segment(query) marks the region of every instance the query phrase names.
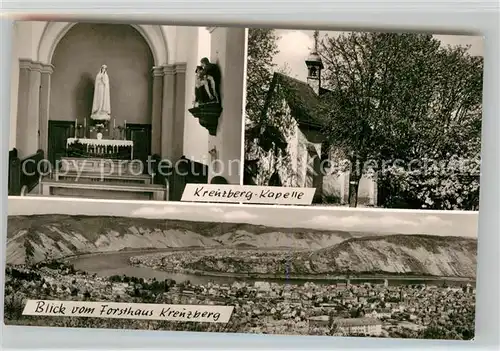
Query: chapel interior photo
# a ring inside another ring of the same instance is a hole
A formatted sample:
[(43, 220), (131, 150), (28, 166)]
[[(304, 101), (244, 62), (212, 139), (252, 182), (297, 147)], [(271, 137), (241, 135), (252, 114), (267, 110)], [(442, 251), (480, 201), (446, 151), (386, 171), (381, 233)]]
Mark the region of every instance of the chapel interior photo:
[(186, 183), (217, 183), (240, 184), (240, 166), (242, 144), (244, 71), (246, 32), (244, 28), (202, 27), (25, 21), (16, 21), (13, 28), (12, 75), (9, 153), (9, 195), (38, 196), (61, 196), (134, 200), (179, 201)]

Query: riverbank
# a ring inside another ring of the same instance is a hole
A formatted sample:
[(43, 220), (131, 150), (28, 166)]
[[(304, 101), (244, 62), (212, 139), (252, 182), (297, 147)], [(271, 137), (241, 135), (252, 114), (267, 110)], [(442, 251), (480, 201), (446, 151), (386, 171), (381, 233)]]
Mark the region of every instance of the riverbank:
[[(438, 276), (374, 274), (328, 275), (320, 274), (316, 275), (280, 274), (263, 274), (232, 272), (214, 272), (199, 270), (169, 271), (142, 265), (131, 265), (129, 260), (133, 257), (144, 257), (166, 253), (198, 252), (212, 250), (212, 248), (188, 247), (190, 248), (136, 249), (124, 249), (114, 252), (98, 252), (84, 253), (77, 255), (70, 255), (57, 260), (63, 262), (74, 265), (76, 269), (100, 276), (107, 277), (118, 275), (123, 275), (146, 279), (171, 279), (181, 282), (189, 281), (195, 284), (206, 284), (210, 282), (216, 282), (222, 284), (230, 284), (236, 281), (267, 281), (280, 284), (302, 285), (309, 281), (324, 285), (342, 283), (348, 281), (359, 283), (367, 282), (380, 284), (387, 280), (389, 285), (398, 285), (432, 283), (436, 285), (445, 283), (458, 286), (469, 283), (475, 285), (475, 279), (468, 277), (442, 277)], [(237, 248), (240, 252), (255, 250), (250, 248)], [(277, 251), (273, 248), (259, 251)]]
[(271, 249), (267, 251), (254, 249), (238, 250), (231, 248), (220, 248), (215, 250), (209, 249), (194, 253), (186, 250), (179, 250), (175, 252), (149, 253), (130, 257), (129, 263), (133, 266), (143, 268), (148, 268), (158, 271), (197, 276), (217, 278), (228, 278), (244, 280), (266, 280), (285, 283), (314, 281), (318, 283), (327, 284), (351, 281), (384, 283), (386, 280), (390, 282), (396, 281), (420, 282), (434, 282), (441, 283), (445, 282), (468, 283), (474, 284), (476, 280), (472, 277), (450, 276), (439, 276), (427, 274), (388, 272), (340, 272), (318, 273), (314, 271), (313, 264), (309, 260), (308, 252), (281, 250)]

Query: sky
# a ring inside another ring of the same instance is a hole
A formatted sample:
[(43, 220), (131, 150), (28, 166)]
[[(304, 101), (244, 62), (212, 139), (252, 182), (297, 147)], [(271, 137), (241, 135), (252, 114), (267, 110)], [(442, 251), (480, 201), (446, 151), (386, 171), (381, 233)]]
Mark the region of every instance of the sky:
[(414, 211), (381, 209), (356, 209), (329, 207), (298, 207), (263, 205), (221, 205), (217, 204), (172, 202), (168, 203), (158, 202), (145, 203), (137, 201), (81, 199), (32, 198), (28, 200), (9, 198), (8, 215), (22, 215), (27, 213), (31, 215), (44, 214), (88, 215), (93, 216), (101, 215), (140, 218), (189, 220), (193, 221), (214, 222), (245, 223), (275, 227), (302, 228), (326, 230), (336, 230), (385, 234), (425, 234), (445, 236), (457, 236), (477, 238), (478, 212), (420, 210)]
[[(278, 42), (279, 54), (275, 56), (274, 61), (279, 67), (285, 67), (285, 62), (290, 72), (290, 75), (301, 80), (305, 81), (307, 77), (307, 72), (305, 60), (314, 45), (313, 35), (313, 31), (301, 30), (277, 30), (276, 33), (281, 38)], [(477, 36), (434, 35), (445, 45), (471, 45), (470, 52), (472, 55), (483, 56), (483, 37)], [(327, 35), (331, 37), (341, 34), (341, 32), (324, 31), (320, 33), (320, 37)]]

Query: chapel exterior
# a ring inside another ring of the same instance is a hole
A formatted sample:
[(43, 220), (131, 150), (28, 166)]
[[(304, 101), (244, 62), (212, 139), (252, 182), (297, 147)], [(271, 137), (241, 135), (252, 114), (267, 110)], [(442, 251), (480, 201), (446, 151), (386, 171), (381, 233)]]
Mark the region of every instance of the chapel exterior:
[[(330, 164), (339, 164), (342, 159), (337, 150), (330, 149), (326, 144), (323, 130), (326, 122), (321, 114), (320, 103), (330, 91), (322, 86), (322, 72), (324, 65), (318, 53), (316, 37), (316, 46), (305, 61), (308, 71), (307, 81), (305, 82), (275, 71), (262, 112), (263, 120), (267, 121), (265, 129), (254, 133), (259, 146), (246, 155), (245, 184), (316, 188), (314, 203), (347, 204), (349, 195), (349, 171), (337, 172), (329, 171), (326, 167)], [(358, 205), (377, 206), (377, 191), (376, 180), (364, 175), (360, 180), (358, 192)]]

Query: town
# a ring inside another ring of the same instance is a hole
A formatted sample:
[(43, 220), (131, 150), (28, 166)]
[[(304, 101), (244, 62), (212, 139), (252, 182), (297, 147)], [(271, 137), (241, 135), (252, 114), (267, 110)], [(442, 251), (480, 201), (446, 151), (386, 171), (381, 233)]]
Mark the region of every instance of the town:
[[(471, 284), (453, 287), (421, 284), (392, 286), (388, 284), (351, 284), (344, 282), (329, 285), (308, 283), (302, 285), (273, 283), (264, 281), (236, 281), (231, 284), (210, 283), (202, 285), (193, 285), (188, 281), (176, 283), (172, 280), (159, 281), (123, 276), (100, 277), (75, 270), (71, 265), (59, 262), (40, 263), (34, 270), (21, 266), (9, 266), (6, 271), (5, 308), (6, 324), (21, 323), (21, 319), (31, 319), (30, 323), (37, 325), (36, 317), (21, 315), (26, 299), (107, 301), (139, 303), (230, 305), (236, 307), (228, 324), (223, 327), (209, 323), (186, 323), (158, 321), (114, 320), (111, 327), (137, 329), (214, 331), (276, 334), (357, 336), (423, 338), (472, 339), (474, 335), (475, 289)], [(60, 317), (42, 317), (60, 320), (54, 325), (89, 327), (89, 319), (94, 319), (92, 327), (109, 326), (111, 322), (105, 318), (84, 318)]]

